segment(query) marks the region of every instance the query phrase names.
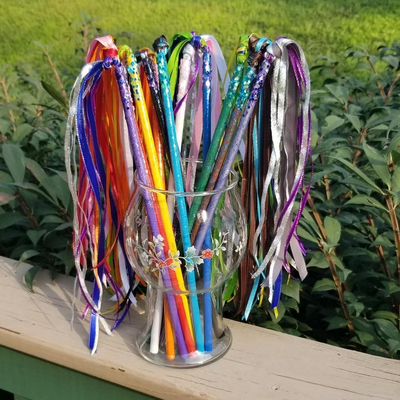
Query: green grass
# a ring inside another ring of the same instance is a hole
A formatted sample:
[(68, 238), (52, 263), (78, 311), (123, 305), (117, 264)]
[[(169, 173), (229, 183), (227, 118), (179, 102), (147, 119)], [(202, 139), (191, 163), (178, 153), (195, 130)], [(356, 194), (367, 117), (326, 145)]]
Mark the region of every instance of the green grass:
[[(164, 33), (168, 38), (175, 33), (194, 30), (198, 33), (211, 33), (219, 40), (227, 57), (233, 48), (239, 34), (254, 32), (275, 39), (278, 35), (292, 38), (298, 41), (305, 50), (310, 61), (320, 55), (337, 56), (350, 45), (362, 45), (372, 50), (400, 39), (400, 1), (354, 0), (287, 0), (217, 1), (205, 0), (201, 1), (147, 0), (69, 0), (9, 0), (2, 3), (0, 17), (0, 44), (1, 64), (31, 64), (39, 69), (43, 61), (40, 51), (29, 42), (34, 40), (50, 46), (52, 56), (59, 68), (65, 66), (77, 68), (82, 58), (75, 56), (76, 49), (83, 46), (78, 31), (82, 21), (81, 11), (91, 18), (96, 18), (92, 25), (99, 28), (99, 33), (110, 33), (115, 34), (124, 31), (133, 34), (130, 39), (123, 38), (133, 47), (150, 46), (155, 38)], [(95, 30), (91, 29), (90, 36), (95, 35)]]

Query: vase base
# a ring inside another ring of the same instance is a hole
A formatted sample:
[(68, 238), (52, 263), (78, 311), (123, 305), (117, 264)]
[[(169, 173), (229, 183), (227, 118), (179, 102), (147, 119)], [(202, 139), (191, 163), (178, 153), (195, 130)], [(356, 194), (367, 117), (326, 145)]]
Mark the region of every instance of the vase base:
[(226, 326), (222, 334), (219, 338), (214, 338), (213, 341), (212, 351), (208, 352), (201, 352), (197, 351), (186, 355), (186, 357), (182, 357), (178, 352), (173, 359), (167, 357), (164, 346), (160, 346), (158, 353), (154, 354), (150, 352), (150, 335), (147, 336), (146, 340), (143, 339), (139, 333), (136, 341), (136, 345), (142, 357), (148, 361), (157, 365), (175, 368), (193, 368), (205, 365), (215, 361), (222, 357), (230, 348), (232, 341), (232, 336), (229, 328)]

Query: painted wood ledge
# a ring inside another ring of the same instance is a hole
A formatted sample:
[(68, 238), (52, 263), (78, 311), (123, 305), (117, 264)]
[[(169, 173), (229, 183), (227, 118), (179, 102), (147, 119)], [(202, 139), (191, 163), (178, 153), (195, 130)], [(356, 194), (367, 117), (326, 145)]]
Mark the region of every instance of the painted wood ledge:
[[(233, 346), (224, 358), (210, 365), (196, 369), (178, 370), (158, 367), (147, 362), (138, 356), (134, 343), (137, 327), (143, 320), (143, 309), (131, 310), (131, 320), (122, 324), (112, 338), (101, 332), (98, 352), (92, 357), (87, 348), (88, 322), (80, 319), (77, 311), (72, 331), (71, 326), (71, 304), (73, 295), (74, 279), (59, 275), (55, 281), (51, 280), (48, 271), (40, 271), (35, 282), (35, 293), (30, 293), (23, 284), (23, 276), (29, 267), (23, 263), (15, 267), (15, 261), (0, 257), (0, 346), (4, 346), (24, 353), (158, 398), (178, 400), (185, 399), (268, 399), (305, 400), (322, 399), (387, 399), (398, 400), (400, 396), (400, 362), (351, 351), (232, 321), (227, 321), (233, 333)], [(82, 308), (78, 303), (78, 311)]]

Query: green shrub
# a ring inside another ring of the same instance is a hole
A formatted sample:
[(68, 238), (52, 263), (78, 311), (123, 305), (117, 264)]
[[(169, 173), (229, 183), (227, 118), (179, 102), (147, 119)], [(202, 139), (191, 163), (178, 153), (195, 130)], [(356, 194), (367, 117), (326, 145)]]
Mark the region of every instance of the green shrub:
[(33, 267), (26, 276), (26, 283), (32, 290), (32, 282), (36, 273), (41, 266), (55, 272), (60, 270), (69, 273), (74, 264), (71, 250), (72, 232), (72, 203), (66, 179), (63, 144), (66, 116), (65, 106), (50, 98), (43, 87), (62, 101), (62, 97), (58, 95), (58, 91), (48, 84), (43, 83), (28, 71), (24, 70), (4, 71), (0, 79), (0, 85), (2, 93), (2, 103), (0, 109), (0, 135), (1, 145), (0, 176), (0, 254), (23, 261), (29, 260)]
[(285, 286), (277, 320), (271, 312), (265, 299), (262, 307), (254, 311), (251, 322), (273, 329), (387, 357), (399, 358), (400, 334), (398, 329), (400, 293), (400, 240), (398, 207), (400, 199), (400, 91), (397, 85), (400, 77), (400, 42), (391, 47), (381, 48), (378, 55), (370, 55), (362, 48), (349, 49), (346, 54), (355, 68), (346, 74), (340, 72), (340, 64), (328, 58), (321, 59), (312, 68), (315, 80), (322, 82), (321, 87), (314, 87), (312, 94), (312, 117), (313, 123), (312, 140), (314, 167), (310, 196), (298, 232), (310, 251), (308, 257), (308, 278), (303, 282), (292, 281)]

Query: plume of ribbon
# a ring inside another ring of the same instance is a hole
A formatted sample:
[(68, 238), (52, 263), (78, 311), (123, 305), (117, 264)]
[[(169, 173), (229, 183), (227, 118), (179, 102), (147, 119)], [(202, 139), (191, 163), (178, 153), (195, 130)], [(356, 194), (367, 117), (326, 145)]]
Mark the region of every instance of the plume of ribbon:
[[(297, 270), (301, 279), (305, 277), (307, 273), (300, 245), (294, 235), (301, 214), (304, 208), (310, 185), (305, 187), (304, 177), (306, 164), (310, 154), (311, 125), (310, 120), (310, 80), (308, 66), (302, 49), (296, 42), (285, 38), (280, 38), (274, 43), (275, 51), (279, 53), (276, 62), (272, 79), (271, 108), (271, 124), (272, 150), (267, 174), (263, 184), (260, 222), (253, 240), (252, 247), (253, 255), (257, 257), (257, 246), (267, 215), (265, 207), (270, 185), (273, 179), (273, 192), (276, 211), (274, 222), (274, 237), (268, 251), (253, 275), (255, 279), (269, 266), (268, 275), (261, 285), (269, 287), (269, 298), (272, 308), (276, 307), (279, 299), (281, 280), (280, 278), (282, 266), (290, 272), (289, 264)], [(300, 203), (296, 215), (293, 221), (293, 209), (296, 196), (300, 193)], [(294, 160), (297, 152), (299, 160)], [(288, 252), (289, 246), (292, 252), (292, 256)], [(301, 108), (298, 116), (297, 107)]]
[[(117, 55), (117, 50), (110, 36), (94, 39), (89, 48), (87, 60), (91, 62), (84, 67), (74, 86), (71, 97), (71, 104), (66, 133), (65, 144), (66, 165), (69, 185), (73, 197), (74, 207), (74, 238), (73, 242), (78, 281), (87, 304), (83, 316), (90, 310), (90, 322), (89, 347), (94, 353), (97, 348), (100, 322), (104, 325), (107, 333), (112, 334), (101, 313), (101, 307), (103, 292), (103, 285), (112, 291), (116, 301), (116, 317), (114, 329), (126, 315), (131, 303), (137, 304), (132, 292), (136, 284), (133, 271), (125, 253), (124, 240), (122, 226), (132, 189), (131, 178), (133, 171), (132, 157), (129, 146), (126, 146), (127, 138), (126, 126), (121, 124), (122, 106), (114, 76), (104, 63), (104, 58)], [(86, 288), (85, 277), (88, 269), (87, 256), (90, 252), (91, 266), (95, 279), (92, 294)], [(76, 165), (76, 142), (79, 147), (79, 174)], [(106, 93), (108, 102), (102, 101)]]
[[(211, 217), (203, 220), (201, 215), (218, 215), (221, 192), (234, 165), (242, 165), (241, 195), (248, 226), (248, 246), (238, 272), (227, 286), (225, 300), (233, 300), (238, 314), (247, 319), (258, 300), (261, 305), (265, 291), (272, 309), (276, 312), (286, 271), (289, 277), (304, 279), (307, 273), (304, 257), (305, 252), (296, 231), (310, 188), (310, 182), (305, 182), (305, 173), (310, 157), (311, 120), (310, 115), (310, 76), (303, 49), (292, 39), (278, 38), (276, 42), (253, 35), (242, 35), (227, 67), (219, 43), (212, 35), (176, 34), (172, 39), (170, 48), (163, 35), (153, 43), (154, 51), (144, 48), (134, 54), (129, 46), (116, 47), (111, 36), (98, 37), (90, 43), (84, 66), (72, 89), (65, 139), (66, 170), (74, 207), (73, 248), (77, 273), (76, 278), (86, 304), (82, 317), (90, 314), (89, 348), (94, 354), (98, 345), (100, 323), (109, 335), (120, 324), (136, 300), (134, 291), (138, 283), (125, 251), (122, 225), (131, 200), (139, 192), (134, 183), (134, 172), (141, 183), (160, 191), (143, 193), (143, 203), (151, 236), (164, 238), (159, 257), (166, 269), (157, 277), (159, 286), (168, 289), (165, 294), (158, 290), (151, 329), (150, 352), (157, 355), (165, 340), (167, 357), (171, 360), (175, 358), (175, 346), (183, 360), (196, 351), (210, 353), (213, 349), (214, 311), (210, 292), (205, 293), (201, 304), (198, 299), (196, 277), (193, 270), (184, 270), (169, 255), (194, 249), (195, 256), (212, 247)], [(115, 319), (110, 328), (101, 309), (105, 288), (115, 302)], [(216, 191), (214, 196), (195, 196), (190, 200), (161, 193), (165, 188), (169, 191)], [(214, 267), (210, 259), (205, 259), (201, 271), (205, 289), (209, 289)], [(89, 290), (85, 280), (89, 270), (94, 276), (93, 290)], [(196, 166), (199, 155), (204, 159), (201, 171)], [(187, 169), (182, 168), (182, 157), (189, 158)], [(229, 79), (230, 62), (236, 58), (236, 63)], [(176, 239), (179, 225), (182, 242)]]

